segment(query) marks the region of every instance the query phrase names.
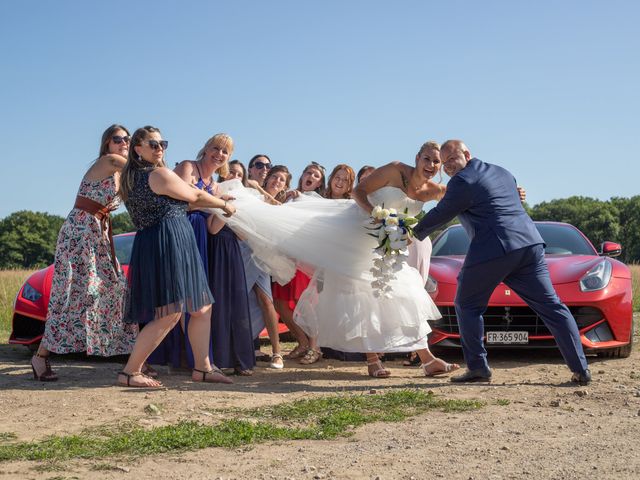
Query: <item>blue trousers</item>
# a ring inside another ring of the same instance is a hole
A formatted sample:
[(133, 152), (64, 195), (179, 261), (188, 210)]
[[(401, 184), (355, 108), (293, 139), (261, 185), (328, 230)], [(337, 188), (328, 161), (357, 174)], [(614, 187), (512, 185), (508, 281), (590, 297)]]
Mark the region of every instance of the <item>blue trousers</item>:
[(487, 368), (487, 353), (483, 342), (484, 326), (483, 314), (486, 310), (491, 295), (500, 282), (503, 282), (520, 296), (542, 319), (554, 337), (566, 363), (572, 372), (582, 373), (588, 368), (576, 323), (568, 308), (560, 301), (552, 285), (544, 255), (543, 245), (537, 244), (510, 252), (501, 257), (482, 263), (463, 267), (458, 277), (458, 288), (454, 304), (459, 326), (464, 357), (469, 369), (480, 369)]

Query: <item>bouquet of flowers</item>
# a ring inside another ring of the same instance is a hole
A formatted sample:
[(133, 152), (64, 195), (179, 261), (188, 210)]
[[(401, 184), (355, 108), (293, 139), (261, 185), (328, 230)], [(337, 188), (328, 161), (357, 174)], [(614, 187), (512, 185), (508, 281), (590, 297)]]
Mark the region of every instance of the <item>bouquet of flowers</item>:
[(395, 278), (395, 273), (401, 270), (403, 262), (407, 260), (407, 248), (409, 238), (413, 236), (413, 228), (425, 214), (421, 212), (415, 216), (408, 216), (408, 208), (402, 213), (393, 208), (385, 208), (383, 204), (373, 207), (369, 224), (366, 228), (377, 233), (367, 233), (378, 240), (378, 245), (374, 250), (376, 257), (373, 262), (373, 266), (370, 270), (374, 278), (371, 284), (376, 297), (390, 297), (391, 287), (388, 283)]

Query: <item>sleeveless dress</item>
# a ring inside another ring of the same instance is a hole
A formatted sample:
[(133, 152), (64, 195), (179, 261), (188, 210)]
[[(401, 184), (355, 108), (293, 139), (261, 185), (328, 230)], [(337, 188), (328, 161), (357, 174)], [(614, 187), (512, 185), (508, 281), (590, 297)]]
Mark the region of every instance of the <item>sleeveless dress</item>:
[(170, 314), (191, 312), (213, 303), (213, 297), (210, 291), (201, 258), (191, 226), (186, 216), (187, 202), (154, 193), (149, 186), (150, 168), (135, 172), (133, 187), (125, 204), (137, 231), (132, 249), (129, 271), (129, 285), (126, 303), (125, 322), (134, 323), (146, 323)]
[[(369, 270), (372, 266), (377, 241), (367, 234), (365, 226), (370, 217), (352, 200), (327, 201), (323, 199), (312, 199), (274, 207), (245, 194), (239, 183), (227, 186), (228, 192), (236, 197), (236, 214), (228, 220), (229, 225), (246, 238), (259, 262), (282, 284), (293, 278), (297, 266), (304, 271), (315, 270), (310, 284), (299, 300), (294, 314), (296, 322), (311, 336), (317, 336), (319, 345), (346, 352), (406, 352), (427, 347), (427, 337), (430, 331), (427, 321), (442, 317), (424, 288), (424, 283), (419, 271), (405, 263), (390, 284), (392, 288), (390, 298), (375, 296), (370, 284), (373, 278)], [(408, 208), (410, 213), (419, 213), (423, 203), (409, 198), (401, 189), (387, 186), (369, 195), (370, 202), (402, 210)]]
[[(89, 355), (109, 356), (131, 353), (138, 330), (137, 326), (122, 324), (123, 306), (126, 281), (121, 271), (114, 271), (108, 237), (102, 231), (100, 223), (96, 217), (83, 210), (73, 208), (64, 222), (58, 236), (50, 298), (42, 343), (47, 350), (57, 353), (85, 352)], [(77, 195), (93, 200), (114, 210), (119, 206), (114, 176), (110, 176), (100, 181), (90, 181), (82, 179)]]
[(209, 280), (209, 285), (214, 296), (217, 300), (213, 308), (211, 320), (212, 326), (211, 332), (210, 357), (213, 363), (220, 368), (237, 368), (241, 370), (251, 370), (256, 365), (253, 340), (254, 336), (251, 323), (247, 285), (242, 254), (238, 238), (226, 224), (219, 232), (213, 235), (209, 234), (207, 240), (207, 249)]
[[(188, 367), (193, 368), (194, 364), (193, 356), (188, 337), (188, 327), (190, 315), (185, 313), (184, 327), (179, 323), (170, 331), (160, 344), (149, 357), (147, 361), (152, 364), (170, 365), (176, 368), (182, 367), (184, 361)], [(207, 221), (209, 214), (200, 210), (192, 210), (187, 212), (187, 218), (192, 227), (196, 243), (202, 262), (205, 272), (208, 279), (208, 269), (207, 240), (208, 236)], [(199, 177), (195, 186), (200, 189), (212, 194), (212, 185), (206, 185), (200, 174), (198, 168)]]

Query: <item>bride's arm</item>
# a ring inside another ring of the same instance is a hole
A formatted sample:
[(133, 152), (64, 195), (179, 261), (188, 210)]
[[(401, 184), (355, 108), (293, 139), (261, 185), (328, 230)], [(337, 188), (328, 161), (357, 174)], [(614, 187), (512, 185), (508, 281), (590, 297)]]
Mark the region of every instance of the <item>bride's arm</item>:
[(374, 207), (369, 201), (367, 197), (369, 194), (385, 186), (394, 184), (396, 180), (400, 178), (399, 168), (400, 162), (393, 162), (375, 170), (357, 185), (352, 194), (352, 197), (361, 208), (369, 215)]

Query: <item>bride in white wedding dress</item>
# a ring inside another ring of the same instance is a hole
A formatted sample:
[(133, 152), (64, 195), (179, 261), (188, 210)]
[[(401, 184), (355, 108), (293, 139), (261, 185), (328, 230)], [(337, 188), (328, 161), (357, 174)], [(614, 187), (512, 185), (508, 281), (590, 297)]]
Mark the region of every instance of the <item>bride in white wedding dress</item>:
[[(365, 227), (371, 211), (376, 204), (417, 215), (426, 201), (439, 199), (443, 195), (444, 187), (432, 181), (440, 166), (439, 147), (435, 142), (426, 142), (416, 156), (416, 167), (396, 162), (381, 167), (359, 184), (354, 193), (355, 200), (331, 200), (312, 198), (279, 206), (266, 204), (235, 181), (225, 182), (228, 194), (235, 197), (236, 214), (227, 223), (249, 243), (258, 262), (280, 283), (286, 282), (294, 275), (296, 267), (313, 275), (311, 283), (299, 300), (294, 314), (296, 321), (309, 336), (317, 336), (319, 345), (347, 352), (366, 352), (369, 375), (376, 377), (388, 377), (390, 372), (383, 368), (375, 352), (418, 352), (425, 375), (429, 376), (451, 372), (459, 366), (434, 357), (428, 350), (429, 319), (440, 318), (440, 313), (424, 288), (424, 279), (416, 269), (405, 263), (390, 282), (391, 291), (388, 297), (376, 297), (371, 286), (373, 279), (371, 272), (377, 240), (367, 234)], [(431, 245), (428, 241), (411, 244), (412, 265), (421, 266), (420, 256), (426, 255), (426, 266)]]

